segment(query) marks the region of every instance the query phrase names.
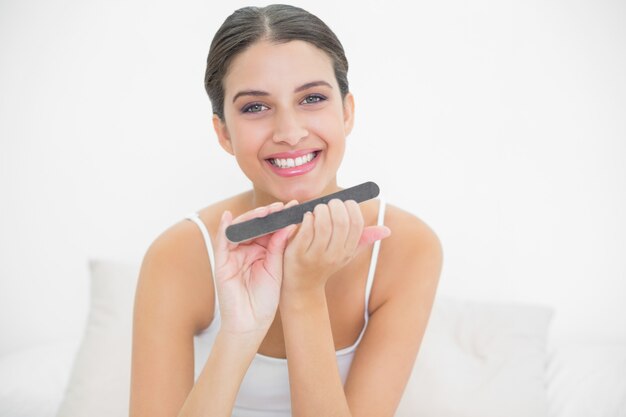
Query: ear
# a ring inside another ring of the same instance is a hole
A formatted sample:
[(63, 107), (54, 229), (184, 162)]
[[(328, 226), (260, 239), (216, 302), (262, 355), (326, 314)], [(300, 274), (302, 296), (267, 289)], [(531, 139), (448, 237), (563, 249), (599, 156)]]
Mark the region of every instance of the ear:
[(218, 138), (219, 143), (224, 150), (230, 154), (234, 155), (232, 144), (228, 130), (225, 122), (220, 119), (218, 115), (213, 114), (212, 120), (214, 129)]
[(344, 128), (346, 132), (346, 137), (350, 134), (354, 124), (354, 114), (355, 106), (354, 97), (352, 93), (348, 92), (345, 97), (343, 105), (344, 121)]

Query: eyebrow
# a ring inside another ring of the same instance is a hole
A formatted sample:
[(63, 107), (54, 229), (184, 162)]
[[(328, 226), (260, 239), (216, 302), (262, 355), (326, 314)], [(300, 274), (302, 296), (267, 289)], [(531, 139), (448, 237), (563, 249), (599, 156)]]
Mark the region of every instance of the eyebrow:
[[(293, 93), (295, 93), (314, 87), (323, 85), (328, 87), (332, 89), (332, 86), (328, 82), (321, 80), (317, 81), (314, 81), (306, 83), (296, 88)], [(247, 95), (252, 96), (267, 96), (271, 95), (267, 92), (259, 90), (243, 90), (234, 95), (233, 102), (234, 103), (238, 97)]]

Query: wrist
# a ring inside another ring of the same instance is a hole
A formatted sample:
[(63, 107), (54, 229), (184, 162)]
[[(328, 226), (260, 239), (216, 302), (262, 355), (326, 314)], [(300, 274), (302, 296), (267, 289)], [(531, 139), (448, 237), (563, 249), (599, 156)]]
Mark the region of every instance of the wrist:
[(283, 277), (281, 288), (281, 299), (286, 296), (291, 297), (296, 296), (311, 297), (315, 297), (325, 293), (325, 287), (328, 277), (320, 271), (309, 271), (305, 272), (285, 271)]
[(233, 332), (224, 329), (220, 329), (216, 336), (216, 342), (231, 350), (236, 351), (241, 353), (252, 352), (256, 353), (268, 330), (251, 331), (243, 333)]
[(286, 289), (281, 292), (280, 302), (279, 304), (281, 312), (290, 311), (307, 311), (314, 308), (321, 307), (326, 308), (326, 295), (324, 287), (313, 287), (308, 289), (290, 290)]

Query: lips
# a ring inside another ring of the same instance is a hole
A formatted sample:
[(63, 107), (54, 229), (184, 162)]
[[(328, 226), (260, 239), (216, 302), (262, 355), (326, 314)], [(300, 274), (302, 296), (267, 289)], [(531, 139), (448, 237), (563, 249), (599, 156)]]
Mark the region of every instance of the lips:
[(275, 166), (281, 168), (291, 168), (301, 166), (309, 162), (314, 159), (320, 151), (313, 151), (299, 156), (282, 158), (276, 157), (267, 159), (267, 160)]
[(281, 176), (287, 177), (304, 174), (312, 170), (317, 164), (319, 155), (322, 151), (318, 150), (303, 150), (301, 151), (285, 152), (271, 155), (271, 157), (266, 159), (266, 160), (273, 172)]

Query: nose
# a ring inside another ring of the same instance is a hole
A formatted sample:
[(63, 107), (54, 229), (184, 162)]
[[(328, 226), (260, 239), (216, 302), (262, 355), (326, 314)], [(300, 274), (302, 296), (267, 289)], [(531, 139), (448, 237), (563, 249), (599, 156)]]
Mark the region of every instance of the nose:
[(273, 141), (277, 143), (282, 142), (286, 143), (292, 146), (295, 145), (303, 139), (308, 136), (308, 131), (297, 116), (294, 111), (284, 110), (276, 112), (273, 137)]

